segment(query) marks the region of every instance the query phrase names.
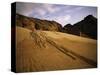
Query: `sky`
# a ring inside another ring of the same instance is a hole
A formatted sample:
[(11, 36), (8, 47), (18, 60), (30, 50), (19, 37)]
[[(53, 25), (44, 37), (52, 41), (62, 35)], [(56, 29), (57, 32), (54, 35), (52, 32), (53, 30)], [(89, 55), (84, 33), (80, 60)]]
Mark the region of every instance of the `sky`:
[(70, 24), (74, 24), (84, 19), (84, 17), (86, 17), (88, 15), (94, 15), (92, 16), (97, 17), (97, 7), (87, 6), (83, 6), (69, 5), (52, 4), (35, 3), (29, 3), (17, 2), (16, 5), (16, 13), (17, 13), (30, 17), (49, 20), (53, 21), (52, 20), (57, 22), (61, 24), (63, 26), (70, 23)]

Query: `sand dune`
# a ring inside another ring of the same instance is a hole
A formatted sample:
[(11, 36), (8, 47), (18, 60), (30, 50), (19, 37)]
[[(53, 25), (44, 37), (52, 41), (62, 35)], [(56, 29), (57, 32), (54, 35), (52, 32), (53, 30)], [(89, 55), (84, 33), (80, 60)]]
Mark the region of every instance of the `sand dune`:
[(30, 30), (20, 27), (17, 26), (16, 29), (16, 72), (20, 72), (35, 71), (40, 71), (55, 70), (72, 69), (83, 68), (87, 68), (96, 67), (97, 63), (96, 61), (97, 57), (96, 55), (97, 51), (97, 46), (96, 48), (97, 41), (92, 39), (89, 39), (77, 36), (64, 33), (59, 32), (47, 31), (40, 31), (38, 30), (33, 32)]

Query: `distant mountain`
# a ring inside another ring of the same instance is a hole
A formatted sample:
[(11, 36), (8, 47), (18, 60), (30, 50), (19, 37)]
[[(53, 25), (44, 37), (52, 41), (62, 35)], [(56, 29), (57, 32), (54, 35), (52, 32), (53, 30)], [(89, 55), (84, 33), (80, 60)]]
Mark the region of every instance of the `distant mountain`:
[(70, 24), (68, 24), (63, 27), (63, 32), (68, 33), (72, 33), (72, 27), (74, 27)]
[(62, 29), (62, 25), (61, 25), (58, 23), (54, 21), (43, 20), (41, 19), (34, 18), (28, 17), (18, 14), (16, 14), (16, 22), (17, 26), (19, 26), (27, 28), (33, 30), (41, 30), (54, 31), (59, 31), (59, 33)]
[[(97, 39), (97, 20), (94, 16), (90, 15), (87, 16), (81, 21), (73, 25), (68, 24), (66, 25), (65, 25), (63, 29), (64, 29), (64, 32), (68, 32), (68, 33), (80, 36), (89, 37), (90, 38)], [(68, 26), (67, 27), (67, 25), (68, 25)]]

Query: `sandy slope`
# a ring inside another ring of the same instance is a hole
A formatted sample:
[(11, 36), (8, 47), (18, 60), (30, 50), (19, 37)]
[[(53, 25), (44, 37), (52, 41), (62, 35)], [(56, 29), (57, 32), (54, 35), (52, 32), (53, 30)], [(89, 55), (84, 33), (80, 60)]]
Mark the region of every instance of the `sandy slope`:
[(89, 39), (76, 36), (63, 33), (58, 32), (46, 31), (37, 31), (31, 32), (33, 31), (24, 28), (18, 27), (16, 27), (16, 45), (16, 72), (37, 71), (55, 70), (67, 69), (80, 68), (85, 68), (96, 67), (96, 54), (97, 46), (96, 48), (97, 43), (96, 40)]

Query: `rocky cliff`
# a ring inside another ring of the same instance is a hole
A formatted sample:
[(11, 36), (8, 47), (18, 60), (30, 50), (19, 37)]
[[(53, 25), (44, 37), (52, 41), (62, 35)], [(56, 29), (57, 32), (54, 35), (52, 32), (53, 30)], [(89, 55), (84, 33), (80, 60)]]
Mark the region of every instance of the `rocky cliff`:
[(87, 16), (81, 21), (73, 25), (69, 24), (65, 25), (63, 29), (64, 29), (64, 33), (65, 32), (76, 35), (80, 36), (80, 33), (83, 34), (87, 35), (89, 38), (97, 39), (97, 20), (94, 16), (90, 15)]
[(33, 30), (40, 30), (53, 31), (59, 31), (59, 33), (62, 29), (62, 26), (58, 23), (55, 21), (42, 20), (40, 19), (28, 17), (18, 14), (16, 14), (16, 22), (17, 26), (19, 26), (27, 28)]

